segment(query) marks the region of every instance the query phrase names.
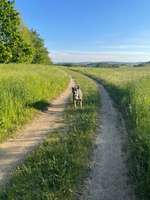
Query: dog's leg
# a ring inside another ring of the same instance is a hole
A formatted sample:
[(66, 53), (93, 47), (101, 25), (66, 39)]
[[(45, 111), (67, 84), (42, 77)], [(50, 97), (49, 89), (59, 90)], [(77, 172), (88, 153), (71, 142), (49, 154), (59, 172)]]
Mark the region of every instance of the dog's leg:
[(74, 100), (74, 107), (75, 109), (77, 105), (76, 104), (76, 100)]
[(83, 107), (83, 103), (81, 99), (80, 104), (81, 109)]

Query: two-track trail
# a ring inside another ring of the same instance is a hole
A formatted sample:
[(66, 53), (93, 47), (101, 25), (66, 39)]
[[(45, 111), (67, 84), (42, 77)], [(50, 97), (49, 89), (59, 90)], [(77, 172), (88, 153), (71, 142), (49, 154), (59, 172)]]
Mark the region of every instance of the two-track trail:
[[(94, 151), (92, 160), (93, 164), (91, 170), (90, 175), (85, 184), (85, 188), (81, 196), (80, 195), (80, 200), (135, 200), (133, 189), (128, 177), (128, 169), (126, 161), (127, 159), (127, 152), (124, 147), (126, 146), (127, 138), (127, 133), (125, 127), (124, 122), (121, 115), (113, 105), (112, 101), (104, 87), (98, 84), (101, 96), (101, 104), (102, 104), (99, 115), (97, 132), (96, 143), (96, 147)], [(32, 121), (32, 123), (25, 126), (21, 133), (14, 138), (10, 139), (4, 143), (0, 144), (0, 184), (2, 185), (6, 183), (9, 179), (16, 166), (18, 166), (33, 149), (42, 142), (47, 135), (54, 130), (59, 128), (64, 127), (63, 117), (64, 109), (69, 97), (71, 92), (71, 88), (74, 83), (72, 79), (66, 91), (59, 97), (55, 100), (51, 102), (51, 104), (46, 111), (40, 113), (38, 117)]]
[(133, 187), (129, 181), (128, 175), (127, 158), (127, 151), (123, 148), (126, 146), (127, 138), (127, 134), (123, 119), (122, 119), (121, 115), (113, 105), (112, 101), (104, 87), (98, 84), (98, 87), (100, 91), (101, 97), (101, 107), (100, 114), (98, 122), (99, 126), (97, 130), (96, 146), (93, 154), (91, 170), (88, 178), (85, 183), (85, 188), (82, 195), (81, 194), (80, 200), (135, 200), (135, 197)]
[(73, 84), (74, 84), (72, 78), (71, 80), (68, 87), (65, 92), (64, 92), (56, 99), (52, 101), (46, 111), (40, 113), (31, 123), (32, 124), (27, 124), (20, 133), (18, 133), (16, 137), (8, 140), (0, 145), (0, 185), (2, 185), (6, 183), (9, 179), (16, 166), (22, 162), (25, 158), (35, 147), (41, 143), (48, 134), (56, 129), (63, 127), (63, 112), (66, 104), (71, 93), (71, 88)]

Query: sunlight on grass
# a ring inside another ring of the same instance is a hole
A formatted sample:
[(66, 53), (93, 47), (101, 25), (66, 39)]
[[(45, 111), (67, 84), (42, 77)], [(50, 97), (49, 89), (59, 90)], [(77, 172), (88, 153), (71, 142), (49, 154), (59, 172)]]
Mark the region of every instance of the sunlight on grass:
[(149, 138), (150, 130), (150, 68), (134, 68), (112, 69), (101, 69), (91, 68), (87, 69), (83, 68), (77, 68), (79, 69), (73, 68), (76, 70), (88, 75), (89, 76), (104, 84), (107, 89), (114, 100), (116, 104), (122, 112), (124, 116), (128, 128), (129, 136), (129, 146), (131, 155), (129, 164), (130, 166), (130, 174), (133, 180), (136, 185), (136, 192), (139, 196), (141, 200), (146, 200), (150, 199), (150, 136)]
[(1, 191), (0, 195), (0, 199), (7, 199), (26, 200), (31, 199), (42, 200), (55, 200), (59, 199), (64, 200), (71, 200), (76, 199), (77, 194), (77, 190), (80, 190), (79, 186), (83, 179), (86, 174), (88, 168), (93, 141), (95, 135), (96, 127), (97, 109), (99, 105), (100, 100), (100, 96), (95, 83), (91, 80), (84, 76), (73, 72), (70, 72), (73, 77), (76, 81), (81, 87), (83, 91), (84, 95), (83, 109), (74, 109), (73, 105), (67, 106), (65, 113), (66, 133), (60, 130), (49, 135), (45, 142), (37, 148), (37, 150), (28, 157), (23, 165), (17, 169), (10, 182), (6, 189)]
[(51, 66), (33, 65), (0, 65), (0, 124), (0, 142), (9, 136), (19, 127), (31, 118), (36, 108), (34, 105), (38, 103), (41, 108), (45, 105), (45, 103), (51, 100), (55, 97), (59, 95), (67, 86), (69, 81), (69, 78), (65, 72), (60, 69)]

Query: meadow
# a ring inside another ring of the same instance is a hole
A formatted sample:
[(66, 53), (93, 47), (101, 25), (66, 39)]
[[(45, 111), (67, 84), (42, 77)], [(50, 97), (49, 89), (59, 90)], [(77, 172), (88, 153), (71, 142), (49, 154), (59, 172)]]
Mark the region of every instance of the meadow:
[(69, 78), (67, 74), (62, 70), (52, 66), (32, 65), (18, 65), (14, 64), (2, 65), (1, 63), (0, 68), (0, 142), (1, 142), (8, 137), (15, 133), (17, 129), (21, 127), (23, 124), (32, 119), (32, 118), (37, 111), (43, 109), (46, 104), (51, 100), (60, 94), (67, 86), (69, 82)]
[(0, 195), (0, 199), (12, 199), (17, 200), (28, 199), (47, 200), (51, 199), (72, 200), (77, 198), (78, 194), (76, 193), (78, 189), (82, 189), (78, 188), (82, 181), (85, 176), (88, 169), (93, 142), (95, 134), (96, 127), (97, 109), (100, 104), (100, 96), (95, 83), (91, 80), (84, 76), (74, 72), (69, 72), (78, 84), (80, 84), (84, 92), (84, 105), (83, 109), (74, 109), (71, 102), (68, 106), (64, 114), (66, 124), (65, 133), (60, 130), (56, 131), (48, 136), (48, 137), (26, 160), (24, 164), (17, 169), (10, 181), (9, 185), (5, 189), (1, 190)]
[(103, 84), (107, 89), (114, 101), (116, 107), (120, 109), (125, 119), (128, 132), (128, 147), (130, 151), (128, 163), (132, 180), (135, 184), (135, 191), (140, 200), (146, 200), (150, 199), (150, 139), (149, 135), (150, 131), (150, 68), (123, 68), (109, 69), (87, 68), (72, 68), (72, 70), (68, 70), (64, 68), (30, 65), (0, 65), (0, 72), (1, 73), (0, 84), (1, 91), (0, 98), (0, 106), (1, 104), (0, 117), (1, 121), (0, 128), (1, 140), (7, 137), (19, 127), (33, 117), (34, 113), (43, 108), (50, 100), (59, 95), (69, 82), (69, 74), (80, 85), (84, 93), (84, 105), (83, 109), (74, 109), (70, 103), (64, 113), (66, 127), (65, 132), (60, 130), (55, 130), (25, 161), (20, 167), (18, 167), (6, 188), (1, 189), (0, 195), (0, 199), (45, 199), (53, 199), (70, 200), (77, 199), (78, 195), (77, 191), (81, 189), (82, 182), (87, 174), (93, 142), (95, 137), (98, 107), (100, 106), (100, 96), (97, 90), (96, 84), (91, 78)]
[(129, 134), (129, 142), (128, 147), (130, 150), (129, 166), (130, 168), (130, 175), (135, 184), (135, 189), (138, 196), (140, 200), (146, 200), (150, 199), (150, 67), (144, 68), (130, 68), (108, 69), (99, 69), (93, 68), (95, 69), (89, 68), (87, 69), (83, 68), (73, 69), (83, 73), (98, 81), (104, 85), (107, 89), (114, 100), (116, 106), (120, 109), (124, 116), (128, 130)]

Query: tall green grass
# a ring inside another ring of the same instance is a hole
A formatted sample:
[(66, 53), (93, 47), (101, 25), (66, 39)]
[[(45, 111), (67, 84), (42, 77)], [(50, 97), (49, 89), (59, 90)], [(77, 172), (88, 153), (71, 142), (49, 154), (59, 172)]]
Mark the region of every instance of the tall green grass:
[(146, 200), (150, 199), (150, 68), (138, 68), (130, 69), (132, 68), (116, 69), (86, 69), (80, 68), (79, 71), (86, 74), (103, 83), (108, 90), (114, 100), (124, 115), (127, 125), (129, 133), (129, 146), (131, 154), (130, 159), (130, 174), (133, 178), (134, 182), (136, 186), (136, 192), (140, 200)]
[(89, 79), (83, 76), (76, 73), (70, 72), (71, 74), (78, 84), (80, 84), (84, 94), (84, 100), (83, 109), (74, 109), (71, 103), (66, 109), (65, 113), (65, 117), (66, 127), (65, 132), (59, 131), (49, 135), (49, 136), (46, 140), (32, 155), (28, 157), (23, 165), (17, 169), (11, 180), (9, 184), (5, 189), (1, 191), (0, 195), (0, 199), (9, 200), (30, 200), (34, 199), (39, 200), (71, 200), (76, 199), (77, 195), (77, 191), (81, 189), (77, 186), (85, 175), (88, 168), (92, 143), (95, 133), (96, 127), (96, 123), (97, 109), (99, 105), (100, 97), (96, 87), (95, 83)]
[(51, 100), (62, 92), (67, 86), (69, 79), (68, 75), (64, 71), (52, 66), (32, 65), (0, 65), (0, 142), (9, 136), (19, 127), (25, 122), (31, 118), (33, 114), (36, 109), (41, 108), (50, 100)]

